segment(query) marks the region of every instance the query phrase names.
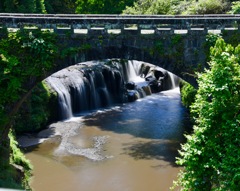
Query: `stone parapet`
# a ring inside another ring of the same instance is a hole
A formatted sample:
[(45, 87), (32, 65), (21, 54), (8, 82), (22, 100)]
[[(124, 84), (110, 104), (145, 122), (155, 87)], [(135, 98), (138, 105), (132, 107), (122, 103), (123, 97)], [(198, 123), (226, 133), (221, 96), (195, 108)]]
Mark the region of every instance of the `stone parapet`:
[(71, 29), (72, 33), (77, 30), (86, 29), (88, 33), (102, 33), (103, 31), (98, 30), (104, 29), (106, 33), (109, 30), (120, 29), (123, 33), (125, 29), (128, 34), (130, 29), (134, 29), (137, 30), (131, 33), (141, 32), (143, 30), (150, 29), (154, 30), (154, 33), (164, 33), (171, 32), (175, 30), (186, 30), (191, 33), (197, 30), (205, 32), (209, 30), (216, 30), (239, 29), (240, 21), (240, 14), (232, 15), (190, 15), (186, 16), (148, 15), (137, 15), (139, 16), (131, 15), (89, 15), (67, 14), (12, 14), (0, 13), (0, 26), (10, 28), (37, 28), (54, 30), (56, 32), (62, 29)]

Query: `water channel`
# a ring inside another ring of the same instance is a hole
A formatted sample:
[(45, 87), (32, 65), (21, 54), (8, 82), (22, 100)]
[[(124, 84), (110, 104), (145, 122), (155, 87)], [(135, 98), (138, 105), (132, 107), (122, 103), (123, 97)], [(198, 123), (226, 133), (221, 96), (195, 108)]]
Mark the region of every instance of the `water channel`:
[(27, 158), (30, 159), (34, 167), (31, 185), (35, 191), (64, 191), (68, 190), (81, 191), (168, 191), (181, 167), (175, 166), (175, 158), (181, 142), (184, 142), (184, 137), (186, 112), (184, 108), (181, 104), (179, 89), (165, 91), (142, 98), (134, 102), (120, 104), (86, 113), (66, 121), (59, 122), (52, 124), (50, 129), (43, 131), (42, 134), (46, 133), (56, 135), (41, 144), (40, 144), (29, 149), (26, 153)]

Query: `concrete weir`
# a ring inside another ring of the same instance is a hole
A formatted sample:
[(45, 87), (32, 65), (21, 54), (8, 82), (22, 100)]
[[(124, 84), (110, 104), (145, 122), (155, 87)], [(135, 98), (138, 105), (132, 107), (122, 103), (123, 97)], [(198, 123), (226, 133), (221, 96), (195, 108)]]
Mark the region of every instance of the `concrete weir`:
[(146, 15), (88, 15), (66, 14), (12, 14), (0, 13), (0, 27), (6, 27), (10, 31), (25, 29), (34, 30), (34, 29), (49, 30), (58, 34), (62, 43), (70, 47), (84, 47), (81, 52), (57, 65), (53, 72), (74, 64), (87, 61), (115, 58), (144, 61), (161, 67), (171, 72), (192, 83), (193, 79), (192, 75), (196, 69), (200, 70), (206, 66), (205, 46), (206, 44), (206, 35), (210, 33), (217, 34), (223, 34), (227, 38), (232, 35), (240, 34), (240, 15), (196, 15), (186, 16)]

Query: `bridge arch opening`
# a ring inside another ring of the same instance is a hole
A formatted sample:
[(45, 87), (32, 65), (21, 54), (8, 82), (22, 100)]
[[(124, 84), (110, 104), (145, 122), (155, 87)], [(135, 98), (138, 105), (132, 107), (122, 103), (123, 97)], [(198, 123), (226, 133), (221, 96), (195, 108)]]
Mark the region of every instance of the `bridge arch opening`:
[(151, 94), (171, 89), (178, 87), (179, 82), (181, 79), (170, 72), (164, 69), (149, 63), (134, 60), (112, 59), (107, 59), (103, 60), (82, 62), (68, 67), (53, 74), (44, 80), (52, 90), (51, 91), (56, 93), (58, 97), (58, 115), (60, 120), (69, 118), (82, 112), (99, 108), (106, 107), (116, 104), (127, 102), (131, 102)]
[[(127, 45), (121, 44), (117, 45), (111, 44), (107, 46), (99, 46), (98, 48), (92, 47), (80, 51), (80, 52), (68, 57), (65, 59), (60, 61), (56, 66), (51, 73), (53, 73), (67, 67), (80, 63), (92, 61), (98, 61), (111, 59), (128, 60), (135, 60), (144, 63), (148, 63), (161, 68), (170, 72), (191, 84), (195, 86), (196, 85), (196, 81), (194, 77), (190, 75), (188, 75), (189, 71), (189, 66), (180, 58), (174, 57), (174, 55), (161, 55), (156, 52), (151, 52), (154, 50), (152, 49), (147, 50), (141, 47), (135, 47)], [(159, 51), (164, 51), (163, 49)], [(180, 54), (182, 53), (177, 53)]]

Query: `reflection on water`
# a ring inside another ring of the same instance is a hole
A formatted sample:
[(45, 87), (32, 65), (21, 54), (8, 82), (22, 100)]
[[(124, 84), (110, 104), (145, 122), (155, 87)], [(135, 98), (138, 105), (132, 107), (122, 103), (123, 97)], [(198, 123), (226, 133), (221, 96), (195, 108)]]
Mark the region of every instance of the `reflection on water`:
[(136, 137), (151, 139), (175, 139), (179, 140), (182, 136), (182, 121), (184, 110), (181, 106), (178, 94), (174, 90), (163, 93), (157, 94), (147, 97), (143, 99), (140, 99), (135, 102), (126, 104), (122, 107), (118, 107), (114, 108), (108, 112), (98, 112), (92, 115), (84, 117), (84, 121), (85, 125), (90, 126), (97, 126), (104, 130), (111, 131), (118, 133), (127, 133), (132, 135)]
[[(73, 118), (71, 121), (54, 124), (54, 126), (69, 126), (61, 136), (63, 138), (56, 137), (45, 142), (27, 153), (27, 157), (31, 160), (34, 166), (34, 177), (32, 183), (33, 188), (37, 191), (46, 190), (72, 190), (91, 191), (95, 190), (104, 191), (147, 191), (167, 191), (172, 184), (173, 179), (175, 179), (180, 168), (175, 165), (175, 158), (180, 144), (183, 140), (185, 111), (180, 102), (179, 91), (175, 89), (150, 96), (132, 103), (122, 105), (93, 112), (84, 116)], [(63, 152), (56, 152), (60, 150)]]

